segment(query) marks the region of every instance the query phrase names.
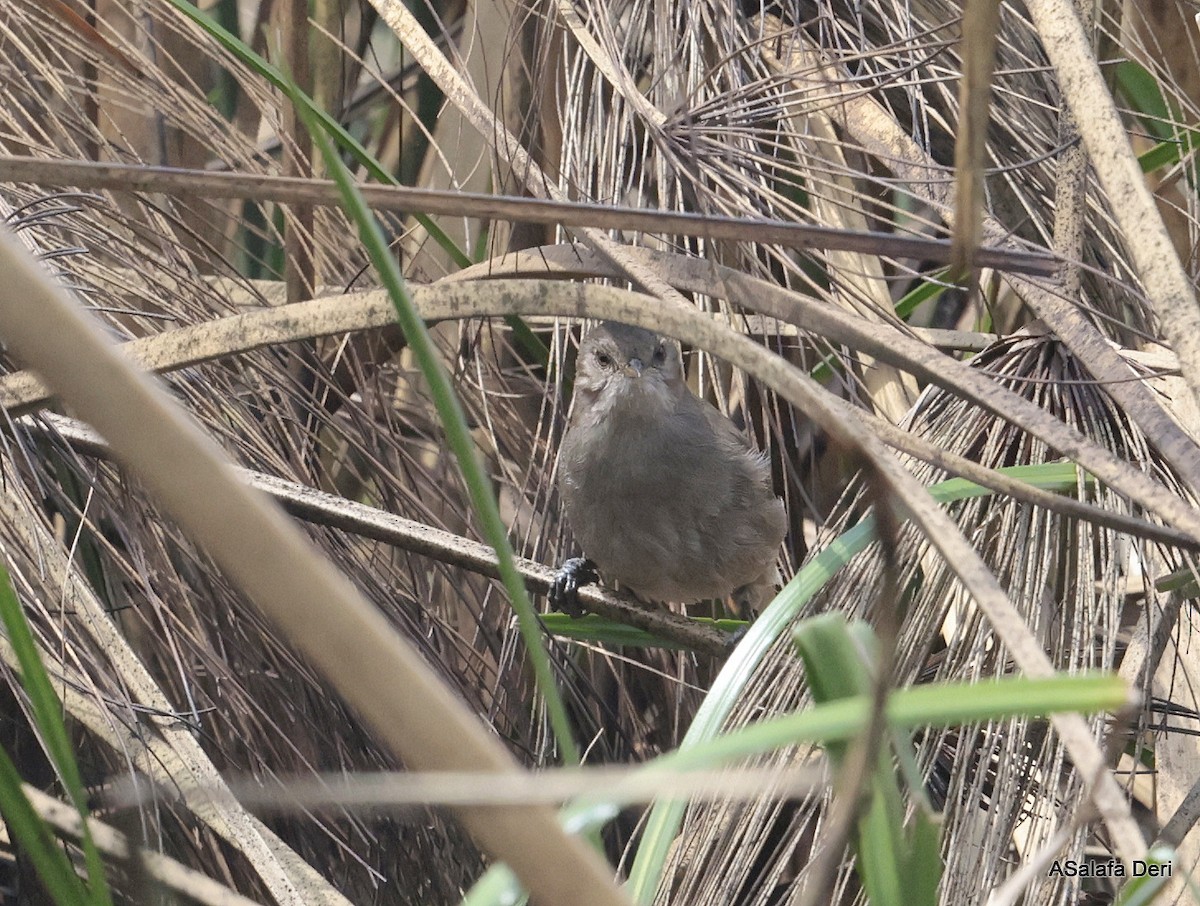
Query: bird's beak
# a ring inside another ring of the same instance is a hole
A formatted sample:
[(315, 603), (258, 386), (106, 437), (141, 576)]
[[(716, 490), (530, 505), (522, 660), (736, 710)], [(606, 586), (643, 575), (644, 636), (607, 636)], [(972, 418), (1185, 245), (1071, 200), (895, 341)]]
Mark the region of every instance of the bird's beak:
[(627, 377), (641, 377), (644, 367), (642, 361), (636, 357), (630, 359), (624, 370)]

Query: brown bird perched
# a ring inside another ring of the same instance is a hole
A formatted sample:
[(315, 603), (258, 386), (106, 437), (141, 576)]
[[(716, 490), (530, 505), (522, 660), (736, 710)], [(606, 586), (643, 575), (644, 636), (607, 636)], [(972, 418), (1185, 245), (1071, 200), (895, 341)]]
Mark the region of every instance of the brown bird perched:
[(678, 345), (643, 329), (608, 321), (587, 333), (578, 352), (572, 419), (561, 446), (558, 483), (568, 520), (587, 557), (566, 561), (551, 592), (552, 604), (571, 613), (579, 613), (577, 587), (597, 580), (596, 569), (648, 601), (686, 603), (733, 596), (738, 604), (754, 611), (778, 584), (776, 557), (787, 528), (783, 503), (773, 492), (767, 458), (752, 449), (735, 425), (713, 406), (695, 396), (686, 384)]

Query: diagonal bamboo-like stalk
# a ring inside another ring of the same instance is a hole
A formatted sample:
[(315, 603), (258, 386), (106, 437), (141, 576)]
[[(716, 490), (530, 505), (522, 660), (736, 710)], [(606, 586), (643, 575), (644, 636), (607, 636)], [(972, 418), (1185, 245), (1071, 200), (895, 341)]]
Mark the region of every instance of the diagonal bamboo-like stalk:
[[(138, 474), (177, 522), (322, 671), (397, 755), (416, 768), (518, 771), (515, 760), (354, 586), (313, 549), (287, 517), (242, 483), (217, 446), (166, 395), (119, 354), (10, 233), (0, 239), (0, 255), (7, 278), (0, 309), (0, 332), (12, 350), (41, 370), (59, 394), (98, 428), (124, 464)], [(487, 851), (508, 863), (536, 897), (548, 903), (566, 902), (625, 903), (606, 864), (585, 842), (565, 833), (552, 810), (541, 807), (460, 810), (458, 814)], [(555, 865), (544, 859), (547, 850), (556, 852)]]

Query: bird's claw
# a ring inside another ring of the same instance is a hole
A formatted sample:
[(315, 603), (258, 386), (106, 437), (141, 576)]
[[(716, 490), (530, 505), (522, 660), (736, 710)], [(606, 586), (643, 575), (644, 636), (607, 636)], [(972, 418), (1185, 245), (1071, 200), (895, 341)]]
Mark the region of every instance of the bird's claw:
[(570, 558), (564, 562), (555, 575), (549, 591), (549, 602), (553, 610), (561, 611), (575, 618), (583, 615), (584, 609), (579, 600), (578, 589), (600, 581), (594, 562), (586, 558)]
[(726, 633), (723, 639), (724, 644), (727, 651), (731, 651), (746, 635), (750, 627), (749, 622), (734, 630)]

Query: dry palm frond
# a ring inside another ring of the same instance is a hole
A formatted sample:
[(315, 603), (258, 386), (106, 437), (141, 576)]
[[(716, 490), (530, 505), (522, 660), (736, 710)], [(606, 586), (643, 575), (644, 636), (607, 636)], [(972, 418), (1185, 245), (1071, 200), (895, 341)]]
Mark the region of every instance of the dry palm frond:
[[(1179, 550), (1138, 544), (1127, 537), (996, 496), (953, 504), (954, 517), (1000, 579), (1060, 670), (1118, 669), (1129, 622), (1166, 606), (1166, 594), (1155, 590), (1155, 577), (1192, 564)], [(1062, 830), (1070, 832), (1063, 858), (1081, 859), (1089, 829), (1071, 825), (1082, 817), (1082, 781), (1065, 757), (1061, 742), (1045, 721), (1013, 720), (998, 724), (927, 732), (919, 738), (918, 755), (932, 799), (944, 810), (943, 847), (946, 868), (941, 894), (946, 902), (975, 902)], [(806, 883), (804, 864), (821, 839), (821, 802), (692, 808), (681, 834), (689, 843), (660, 902), (715, 902), (718, 897), (746, 904), (779, 902)], [(896, 556), (903, 567), (903, 623), (897, 644), (895, 681), (898, 685), (939, 680), (985, 680), (1012, 670), (1006, 650), (924, 539), (906, 529)], [(1044, 336), (1017, 336), (981, 354), (972, 364), (1171, 484), (1170, 472), (1129, 421), (1058, 342)], [(951, 450), (995, 467), (1053, 461), (1055, 452), (1016, 429), (999, 424), (950, 394), (932, 390), (917, 403), (908, 427)], [(808, 702), (802, 670), (789, 644), (781, 642), (760, 668), (729, 722), (734, 727)], [(808, 613), (837, 610), (871, 620), (885, 558), (876, 548), (850, 563), (809, 606)], [(1034, 886), (1036, 903), (1074, 903), (1075, 892), (1063, 878), (1041, 875)], [(1092, 489), (1081, 482), (1079, 492), (1105, 508), (1129, 512), (1129, 503), (1102, 486)], [(839, 527), (860, 515), (870, 500), (861, 494), (848, 498)], [(945, 475), (920, 464), (914, 471), (929, 484)], [(806, 757), (802, 751), (770, 758), (779, 765)], [(852, 874), (843, 870), (837, 889), (853, 892)], [(1137, 609), (1126, 611), (1129, 590), (1144, 594)], [(1106, 731), (1102, 721), (1092, 724), (1098, 737)]]
[[(552, 133), (564, 145), (542, 153), (564, 159), (561, 180), (583, 196), (616, 201), (631, 198), (650, 204), (843, 225), (846, 210), (878, 229), (937, 231), (954, 218), (950, 195), (953, 134), (958, 118), (956, 88), (959, 3), (864, 3), (856, 18), (845, 18), (833, 4), (801, 4), (757, 18), (719, 4), (666, 11), (660, 4), (628, 0), (587, 6), (570, 31), (588, 27), (596, 39), (561, 65), (570, 75), (561, 87), (549, 71), (533, 84), (554, 87), (564, 123)], [(1040, 245), (1052, 244), (1059, 141), (1057, 87), (1032, 25), (1011, 8), (1004, 7), (999, 34), (987, 179), (985, 234), (992, 243), (1015, 237)], [(1157, 333), (1154, 316), (1132, 284), (1132, 268), (1102, 192), (1092, 183), (1087, 190), (1084, 296), (1064, 300), (1054, 284), (1012, 280), (992, 307), (997, 324), (1018, 324), (1021, 298), (1109, 379), (1118, 366), (1078, 308), (1082, 302), (1100, 330), (1126, 342)], [(887, 307), (864, 291), (876, 266), (867, 260), (848, 267), (835, 256), (810, 257), (772, 248), (703, 242), (695, 247), (709, 258), (766, 276), (836, 304), (888, 318)], [(1113, 391), (1191, 481), (1197, 477), (1194, 457), (1181, 437), (1167, 443), (1169, 424), (1148, 425), (1160, 406), (1134, 385)], [(917, 261), (889, 262), (881, 274), (893, 299), (910, 285)], [(836, 137), (821, 142), (814, 118), (829, 117)], [(629, 99), (632, 84), (642, 100)]]
[[(22, 471), (6, 477), (7, 493), (22, 496), (28, 519), (48, 530), (54, 521), (104, 610), (111, 613), (170, 705), (168, 715), (147, 714), (109, 662), (62, 613), (62, 590), (39, 563), (52, 555), (10, 540), (8, 561), (15, 567), (27, 555), (17, 588), (48, 641), (121, 729), (113, 749), (92, 742), (84, 749), (86, 774), (96, 783), (137, 766), (148, 770), (138, 737), (154, 737), (154, 722), (164, 719), (201, 743), (217, 769), (270, 775), (396, 767), (362, 726), (195, 549), (166, 522), (116, 468), (79, 457), (67, 445), (18, 432), (5, 459)], [(338, 387), (313, 348), (268, 350), (227, 364), (195, 367), (172, 380), (176, 394), (239, 462), (312, 485), (354, 487), (357, 496), (428, 523), (461, 530), (466, 521), (464, 500), (439, 451), (440, 438), (421, 405), (408, 414), (388, 406), (396, 377), (363, 364), (354, 405), (328, 406)], [(191, 56), (221, 59), (220, 52), (163, 6), (138, 21), (145, 46), (110, 31), (130, 23), (115, 13), (100, 24), (114, 45), (137, 64), (141, 78), (81, 45), (37, 4), (6, 7), (0, 29), (9, 45), (25, 52), (5, 55), (5, 149), (83, 158), (94, 145), (117, 159), (180, 162), (167, 148), (134, 147), (134, 136), (118, 128), (113, 110), (153, 111), (164, 134), (185, 136), (204, 163), (214, 160), (245, 173), (274, 169), (255, 143), (260, 122), (270, 128), (277, 102), (261, 81), (227, 58), (221, 61), (240, 82), (250, 130), (239, 130), (219, 117), (198, 89), (155, 64), (169, 37), (182, 41)], [(50, 197), (35, 187), (7, 186), (3, 194), (15, 225), (28, 230), (62, 279), (124, 338), (144, 336), (237, 310), (233, 286), (218, 287), (202, 278), (214, 273), (233, 276), (258, 254), (237, 241), (275, 241), (273, 227), (239, 232), (238, 206), (150, 197), (134, 201), (79, 194)], [(509, 613), (484, 583), (376, 543), (322, 530), (314, 534), (324, 549), (457, 686), (463, 696), (527, 757), (536, 761), (545, 745), (521, 659), (508, 640)], [(434, 815), (396, 820), (279, 818), (272, 825), (305, 861), (357, 901), (426, 902), (455, 894), (480, 873), (481, 859), (459, 829)], [(253, 893), (255, 870), (173, 801), (143, 809), (139, 837), (216, 877), (232, 877)], [(325, 280), (349, 281), (359, 265), (356, 256), (331, 239), (317, 246), (318, 266)], [(75, 54), (85, 54), (115, 98), (94, 123), (81, 103), (93, 89), (73, 65)], [(345, 222), (325, 211), (326, 236), (345, 235)], [(241, 292), (257, 293), (241, 278)]]
[[(350, 712), (116, 467), (78, 454), (47, 425), (33, 433), (15, 429), (8, 460), (21, 470), (6, 477), (31, 524), (57, 525), (62, 549), (76, 558), (49, 576), (34, 566), (20, 570), (18, 591), (47, 640), (80, 690), (90, 689), (122, 733), (100, 734), (103, 719), (83, 723), (92, 735), (83, 753), (87, 775), (96, 782), (134, 769), (169, 783), (173, 774), (158, 775), (150, 721), (104, 654), (62, 619), (59, 582), (73, 569), (115, 620), (186, 735), (194, 733), (216, 769), (270, 776), (396, 767)], [(5, 60), (4, 146), (6, 151), (76, 158), (96, 153), (120, 160), (212, 164), (246, 173), (278, 171), (268, 154), (276, 141), (278, 100), (262, 82), (162, 5), (135, 22), (116, 12), (98, 23), (119, 61), (99, 52), (35, 4), (5, 9), (0, 34), (14, 50)], [(406, 360), (380, 361), (370, 346), (360, 350), (331, 341), (274, 348), (189, 368), (169, 378), (175, 394), (239, 464), (306, 485), (327, 488), (422, 523), (471, 536), (471, 517), (420, 383)], [(36, 186), (8, 185), (2, 190), (12, 225), (27, 231), (57, 273), (121, 339), (136, 339), (203, 322), (267, 301), (246, 273), (273, 276), (266, 259), (282, 239), (271, 208), (183, 197), (48, 193)], [(511, 623), (511, 610), (486, 579), (379, 542), (315, 528), (312, 537), (527, 762), (536, 764), (554, 755)], [(474, 326), (445, 345), (524, 553), (548, 562), (557, 558), (558, 519), (550, 487), (554, 438), (563, 418), (541, 372), (528, 368), (505, 332)], [(433, 813), (394, 819), (280, 817), (271, 824), (299, 856), (278, 855), (288, 872), (305, 861), (356, 901), (444, 902), (479, 876), (482, 860), (460, 829)], [(564, 681), (594, 760), (656, 752), (677, 740), (708, 668), (692, 655), (649, 653), (632, 664), (606, 655), (573, 661), (559, 652)], [(147, 806), (137, 820), (140, 839), (253, 891), (269, 857), (232, 855), (181, 803)], [(240, 87), (239, 113), (231, 125), (203, 100), (203, 90), (156, 60), (169, 47), (198, 61), (217, 61)], [(324, 209), (311, 240), (322, 283), (354, 283), (363, 257), (345, 245), (342, 215)], [(47, 552), (13, 541), (9, 562), (45, 560)], [(89, 111), (85, 102), (99, 82), (111, 103)]]
[[(138, 751), (160, 732), (154, 724), (162, 719), (182, 733), (177, 744), (204, 738), (215, 769), (271, 775), (395, 766), (359, 723), (198, 552), (133, 491), (119, 471), (103, 463), (87, 463), (51, 435), (18, 433), (12, 461), (24, 471), (7, 477), (10, 499), (22, 491), (25, 522), (34, 527), (55, 513), (65, 541), (78, 559), (76, 582), (86, 577), (95, 595), (94, 614), (109, 612), (130, 642), (130, 663), (144, 665), (160, 692), (149, 713), (145, 693), (132, 690), (124, 670), (114, 670), (112, 645), (91, 641), (84, 627), (105, 624), (64, 618), (64, 607), (76, 608), (62, 590), (67, 563), (48, 571), (46, 561), (65, 556), (43, 528), (35, 546), (28, 527), (5, 545), (23, 600), (43, 603), (31, 612), (45, 620), (46, 650), (61, 652), (80, 674), (77, 687), (98, 697), (124, 729), (110, 750), (91, 754), (87, 771), (97, 781), (133, 766), (164, 782), (187, 783), (188, 775), (157, 775), (152, 768), (163, 760), (161, 753)], [(348, 818), (340, 822), (276, 821), (277, 831), (305, 860), (331, 874), (338, 863), (350, 874), (346, 892), (364, 895), (386, 879), (410, 874), (438, 883), (417, 864), (457, 849), (463, 874), (444, 882), (459, 888), (479, 871), (473, 848), (452, 825), (433, 835), (425, 824), (364, 823)], [(327, 531), (323, 546), (372, 598), (453, 674), (465, 678), (479, 711), (491, 710), (502, 727), (505, 714), (522, 716), (518, 704), (494, 699), (495, 666), (443, 620), (434, 632), (411, 602), (436, 595), (419, 589), (437, 577), (412, 568), (375, 543), (360, 544)], [(245, 863), (228, 864), (216, 838), (201, 837), (197, 850), (192, 817), (165, 802), (145, 812), (143, 833), (169, 852), (179, 848), (210, 874), (246, 873)], [(222, 412), (244, 426), (258, 424), (254, 409), (241, 411), (232, 391)], [(195, 753), (176, 753), (171, 764), (197, 764)], [(8, 507), (4, 526), (13, 531), (16, 510)], [(263, 855), (246, 854), (262, 872)], [(180, 389), (199, 388), (196, 374)], [(218, 426), (238, 438), (229, 422)], [(199, 774), (199, 783), (211, 783), (210, 774)], [(421, 889), (395, 893), (407, 898)]]

